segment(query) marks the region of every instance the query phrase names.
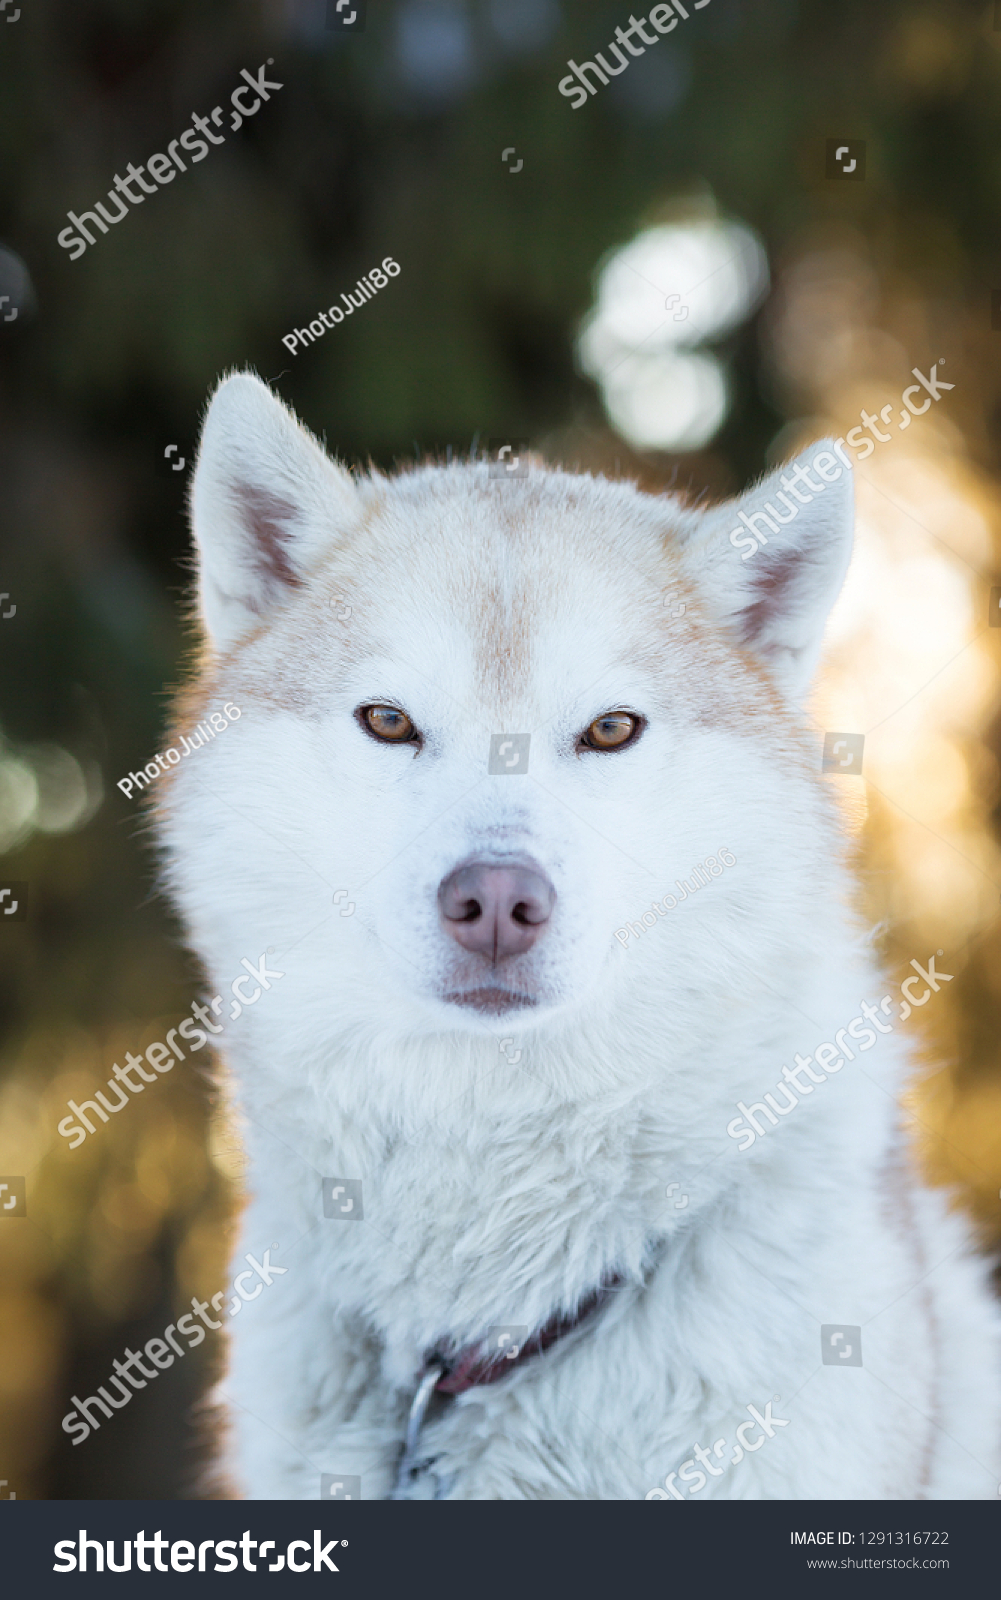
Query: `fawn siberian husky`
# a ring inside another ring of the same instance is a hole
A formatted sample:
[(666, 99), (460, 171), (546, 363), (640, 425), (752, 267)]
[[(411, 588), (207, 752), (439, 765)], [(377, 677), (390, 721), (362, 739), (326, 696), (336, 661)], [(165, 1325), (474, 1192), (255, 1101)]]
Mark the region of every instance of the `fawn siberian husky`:
[(623, 483), (533, 466), (498, 478), (481, 462), (352, 477), (254, 376), (223, 380), (207, 412), (191, 497), (204, 653), (175, 714), (179, 733), (229, 702), (241, 718), (164, 781), (159, 814), (170, 890), (214, 985), (266, 955), (266, 988), (220, 1040), (248, 1152), (247, 1200), (236, 1255), (267, 1250), (284, 1271), (232, 1324), (226, 1464), (233, 1493), (255, 1498), (688, 1499), (997, 1497), (1000, 1404), (995, 1310), (966, 1223), (915, 1174), (895, 1099), (909, 1066), (893, 1000), (852, 910), (844, 844), (803, 702), (851, 552), (852, 490), (847, 468), (747, 559), (730, 532), (753, 499), (698, 511)]

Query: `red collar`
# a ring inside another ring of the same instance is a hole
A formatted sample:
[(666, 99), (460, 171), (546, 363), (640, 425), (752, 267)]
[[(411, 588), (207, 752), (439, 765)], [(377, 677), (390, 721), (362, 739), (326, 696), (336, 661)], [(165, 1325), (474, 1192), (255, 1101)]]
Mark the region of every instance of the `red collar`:
[(444, 1365), (445, 1371), (434, 1386), (436, 1392), (455, 1397), (474, 1387), (493, 1383), (503, 1378), (530, 1358), (549, 1348), (561, 1338), (577, 1328), (606, 1302), (624, 1280), (617, 1273), (584, 1298), (573, 1316), (557, 1314), (519, 1346), (514, 1347), (516, 1353), (498, 1351), (483, 1355), (483, 1344), (468, 1346), (453, 1354), (437, 1350), (427, 1358), (425, 1369), (436, 1364)]

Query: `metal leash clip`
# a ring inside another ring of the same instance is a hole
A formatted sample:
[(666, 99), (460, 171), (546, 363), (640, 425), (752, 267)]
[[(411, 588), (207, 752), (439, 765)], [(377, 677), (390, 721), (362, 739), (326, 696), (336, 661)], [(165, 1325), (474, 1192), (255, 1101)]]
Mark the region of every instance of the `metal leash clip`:
[(411, 1499), (409, 1492), (414, 1471), (420, 1465), (419, 1450), (420, 1436), (428, 1409), (437, 1384), (448, 1370), (446, 1363), (438, 1357), (432, 1357), (424, 1369), (409, 1412), (404, 1445), (398, 1466), (395, 1486), (388, 1498), (392, 1500)]

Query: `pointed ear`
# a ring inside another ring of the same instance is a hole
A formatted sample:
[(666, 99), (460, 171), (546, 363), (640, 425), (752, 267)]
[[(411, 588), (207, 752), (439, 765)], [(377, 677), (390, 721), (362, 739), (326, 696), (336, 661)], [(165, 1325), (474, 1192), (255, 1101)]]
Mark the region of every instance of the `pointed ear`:
[(806, 695), (819, 658), (826, 620), (843, 583), (851, 555), (853, 527), (852, 473), (845, 457), (837, 454), (833, 440), (820, 441), (737, 499), (704, 513), (689, 528), (682, 558), (717, 617), (737, 641), (760, 656), (782, 691), (792, 700)]
[(216, 390), (205, 417), (191, 492), (191, 515), (198, 560), (198, 595), (201, 616), (211, 644), (223, 652), (252, 630), (268, 611), (289, 599), (321, 557), (360, 517), (359, 497), (348, 471), (335, 464), (280, 400), (258, 378), (244, 372), (224, 379)]

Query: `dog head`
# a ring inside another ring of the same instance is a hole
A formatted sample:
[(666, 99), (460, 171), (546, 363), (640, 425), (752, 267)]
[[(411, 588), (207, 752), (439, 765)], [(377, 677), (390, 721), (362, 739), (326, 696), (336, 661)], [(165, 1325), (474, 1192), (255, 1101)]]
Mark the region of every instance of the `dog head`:
[(625, 484), (539, 468), (498, 478), (479, 462), (355, 478), (333, 461), (261, 382), (242, 374), (221, 383), (207, 414), (191, 496), (205, 652), (198, 681), (180, 703), (179, 731), (226, 700), (240, 709), (240, 721), (174, 769), (161, 797), (173, 885), (200, 949), (214, 970), (271, 945), (297, 970), (297, 1006), (406, 1032), (503, 1032), (604, 1015), (625, 989), (639, 1006), (651, 984), (675, 985), (678, 1006), (702, 1003), (707, 978), (796, 956), (811, 902), (827, 869), (817, 838), (830, 822), (816, 755), (798, 710), (818, 656), (825, 619), (846, 571), (851, 543), (851, 478), (828, 448), (823, 483), (795, 463), (735, 504), (695, 512)]

